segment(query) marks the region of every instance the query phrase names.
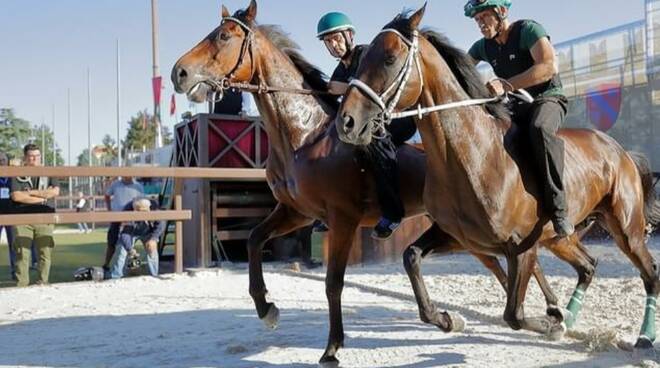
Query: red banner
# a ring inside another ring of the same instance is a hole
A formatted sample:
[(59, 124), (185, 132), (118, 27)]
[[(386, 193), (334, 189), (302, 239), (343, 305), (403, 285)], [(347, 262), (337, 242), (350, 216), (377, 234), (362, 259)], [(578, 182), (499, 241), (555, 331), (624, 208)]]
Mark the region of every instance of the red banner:
[(155, 106), (159, 106), (160, 104), (161, 98), (162, 78), (163, 77), (160, 76), (152, 78), (152, 84), (154, 100), (154, 104)]
[(176, 105), (175, 94), (172, 94), (171, 98), (170, 107), (170, 114), (171, 116), (175, 114), (176, 112)]

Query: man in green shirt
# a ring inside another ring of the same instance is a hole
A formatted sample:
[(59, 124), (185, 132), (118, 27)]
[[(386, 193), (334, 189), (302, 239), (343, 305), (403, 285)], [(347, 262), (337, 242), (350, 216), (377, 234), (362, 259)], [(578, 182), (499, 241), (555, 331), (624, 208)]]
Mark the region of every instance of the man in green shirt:
[(512, 0), (469, 0), (464, 9), (466, 16), (474, 19), (484, 37), (475, 43), (468, 52), (476, 64), (482, 60), (490, 64), (498, 78), (490, 81), (487, 85), (491, 92), (497, 95), (523, 88), (527, 90), (535, 99), (534, 104), (514, 103), (511, 107), (515, 122), (527, 132), (543, 190), (543, 203), (551, 217), (555, 232), (562, 238), (573, 233), (574, 229), (569, 219), (563, 183), (564, 141), (555, 135), (567, 113), (567, 100), (564, 95), (555, 60), (555, 51), (545, 30), (539, 23), (531, 20), (522, 20), (511, 23), (508, 19), (508, 13)]
[[(52, 234), (55, 225), (24, 225), (16, 227), (17, 236), (13, 243), (16, 254), (16, 267), (17, 287), (29, 286), (29, 277), (30, 249), (34, 241), (38, 254), (38, 276), (37, 284), (48, 284), (51, 261), (51, 252), (54, 245)], [(60, 190), (58, 186), (53, 184), (47, 177), (18, 177), (12, 180), (11, 197), (14, 204), (14, 212), (19, 214), (54, 212), (54, 207), (48, 206), (47, 201), (59, 195)], [(37, 145), (29, 144), (24, 147), (23, 166), (41, 166), (41, 153)]]

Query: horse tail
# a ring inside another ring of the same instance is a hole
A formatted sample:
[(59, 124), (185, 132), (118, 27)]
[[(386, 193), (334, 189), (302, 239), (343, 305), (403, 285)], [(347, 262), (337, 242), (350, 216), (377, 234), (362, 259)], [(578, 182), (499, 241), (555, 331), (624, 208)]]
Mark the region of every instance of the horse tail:
[(643, 189), (644, 199), (644, 215), (648, 226), (651, 227), (647, 230), (652, 230), (652, 228), (660, 224), (660, 199), (656, 198), (656, 195), (653, 183), (653, 173), (649, 161), (644, 154), (637, 152), (627, 152), (634, 162), (640, 175)]

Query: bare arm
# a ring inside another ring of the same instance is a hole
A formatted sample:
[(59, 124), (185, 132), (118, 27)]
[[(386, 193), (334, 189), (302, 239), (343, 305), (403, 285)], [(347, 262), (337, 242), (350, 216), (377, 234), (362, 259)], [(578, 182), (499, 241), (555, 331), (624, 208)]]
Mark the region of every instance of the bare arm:
[(468, 61), (469, 60), (472, 64), (472, 65), (476, 66), (480, 61), (473, 58), (472, 57), (470, 54), (467, 54)]
[(13, 191), (11, 194), (11, 199), (15, 202), (25, 204), (43, 204), (45, 201), (45, 199), (41, 197), (30, 195), (29, 191)]
[(531, 49), (531, 54), (534, 60), (534, 65), (526, 71), (507, 80), (513, 85), (514, 89), (527, 88), (551, 80), (554, 75), (559, 71), (555, 61), (555, 50), (547, 37), (543, 37), (537, 41)]
[(344, 95), (348, 88), (349, 84), (347, 83), (340, 82), (334, 81), (330, 81), (328, 84), (328, 89), (330, 94), (335, 95)]
[(57, 187), (48, 187), (48, 189), (44, 190), (31, 190), (27, 191), (28, 194), (33, 197), (38, 197), (44, 199), (50, 199), (59, 196), (60, 192), (60, 188), (56, 186)]
[(111, 196), (109, 194), (105, 194), (104, 197), (105, 202), (107, 210), (110, 211), (111, 211)]

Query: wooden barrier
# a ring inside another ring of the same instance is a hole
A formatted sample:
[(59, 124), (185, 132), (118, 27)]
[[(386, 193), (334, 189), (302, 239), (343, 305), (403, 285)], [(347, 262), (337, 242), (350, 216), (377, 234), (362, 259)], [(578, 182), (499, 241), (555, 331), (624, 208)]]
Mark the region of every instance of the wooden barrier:
[(175, 250), (175, 273), (183, 273), (182, 221), (188, 220), (192, 219), (192, 211), (181, 209), (181, 195), (175, 196), (175, 210), (171, 210), (147, 212), (96, 212), (74, 213), (52, 213), (28, 214), (0, 215), (0, 225), (16, 226), (25, 225), (50, 224), (73, 224), (81, 222), (88, 222), (95, 223), (143, 221), (176, 221)]
[(34, 166), (36, 167), (20, 166), (8, 166), (2, 168), (2, 177), (37, 176), (41, 176), (61, 178), (68, 177), (114, 177), (127, 176), (144, 178), (147, 177), (170, 177), (182, 179), (221, 179), (225, 181), (261, 181), (265, 180), (265, 169), (204, 168), (153, 167), (65, 167), (67, 166), (56, 167)]
[[(180, 197), (184, 191), (183, 179), (210, 179), (221, 180), (225, 182), (265, 182), (265, 169), (203, 168), (159, 167), (81, 167), (9, 166), (2, 169), (2, 177), (41, 176), (58, 178), (77, 177), (118, 177), (127, 176), (143, 178), (152, 177), (173, 177), (175, 183), (173, 192), (175, 208), (179, 208), (174, 211), (164, 211), (152, 212), (157, 217), (149, 217), (153, 219), (171, 220), (176, 221), (175, 226), (176, 230), (175, 259), (175, 270), (178, 274), (183, 271), (183, 220), (188, 220), (192, 218), (190, 209), (182, 212), (182, 201)], [(53, 214), (27, 215), (12, 215), (0, 216), (0, 224), (11, 224), (15, 223), (26, 224), (46, 223), (55, 224), (86, 222), (109, 222), (132, 221), (132, 217), (124, 217), (125, 213), (98, 212), (94, 211), (82, 213), (68, 213), (66, 211)], [(201, 230), (205, 230), (208, 219), (203, 213), (195, 212), (195, 221), (200, 223)], [(192, 242), (198, 248), (197, 253), (201, 254), (205, 252), (204, 248), (209, 242)], [(189, 239), (198, 240), (195, 236), (196, 231), (191, 231)], [(186, 219), (179, 219), (183, 214)], [(122, 217), (113, 217), (118, 215)]]

